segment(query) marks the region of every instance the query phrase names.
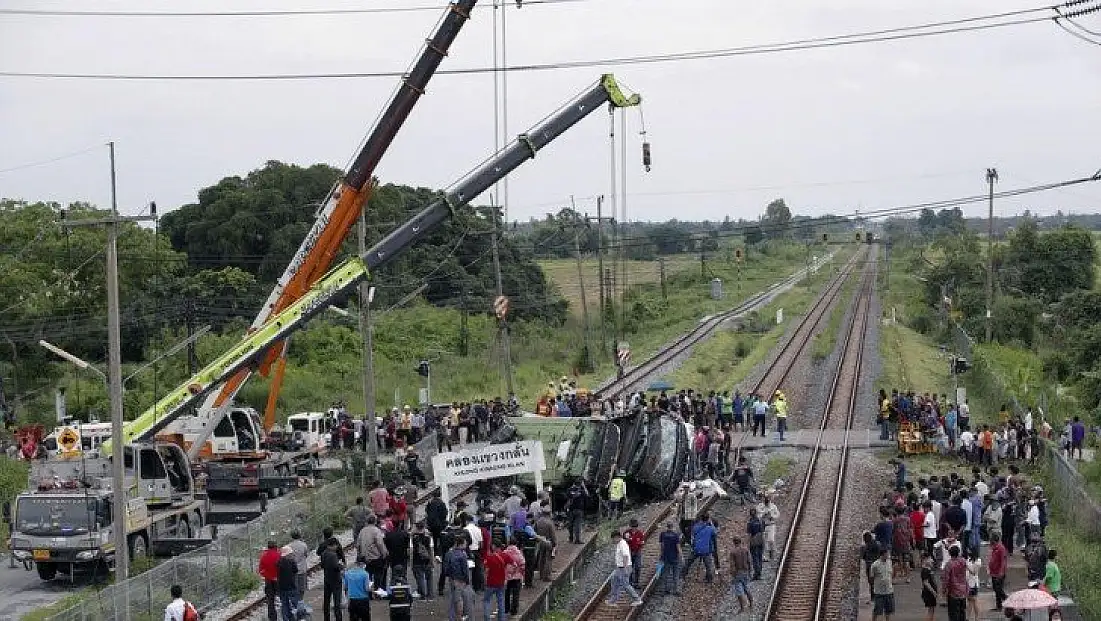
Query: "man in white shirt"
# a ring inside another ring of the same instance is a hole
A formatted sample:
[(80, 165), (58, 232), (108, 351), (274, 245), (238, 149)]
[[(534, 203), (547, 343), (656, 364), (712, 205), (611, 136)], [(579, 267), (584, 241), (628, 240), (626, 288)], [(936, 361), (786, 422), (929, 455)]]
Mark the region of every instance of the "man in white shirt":
[(172, 601), (165, 607), (164, 621), (184, 621), (186, 611), (189, 605), (182, 597), (182, 587), (179, 585), (172, 585), (170, 591)]
[(1024, 420), (1025, 429), (1031, 432), (1033, 428), (1033, 417), (1031, 409), (1025, 411)]
[(966, 552), (968, 544), (971, 540), (970, 532), (972, 528), (973, 506), (969, 498), (961, 494), (961, 503), (960, 505), (964, 512), (966, 517), (966, 521), (959, 539), (963, 542), (963, 548), (960, 552)]
[(989, 493), (989, 487), (986, 483), (981, 480), (979, 480), (974, 483), (974, 489), (979, 492), (980, 498), (985, 498)]
[(632, 569), (632, 561), (629, 547), (619, 531), (615, 530), (611, 534), (614, 550), (615, 568), (611, 577), (610, 595), (605, 603), (610, 606), (616, 606), (622, 592), (626, 591), (632, 599), (631, 606), (639, 606), (644, 602), (637, 592), (630, 584), (629, 579)]
[(936, 542), (938, 520), (933, 510), (933, 501), (926, 500), (923, 507), (925, 514), (923, 524), (923, 537), (926, 548), (929, 554), (933, 554), (934, 546)]
[(1036, 499), (1029, 499), (1029, 507), (1026, 518), (1026, 529), (1025, 534), (1026, 542), (1031, 540), (1031, 535), (1040, 533), (1040, 513), (1038, 504)]

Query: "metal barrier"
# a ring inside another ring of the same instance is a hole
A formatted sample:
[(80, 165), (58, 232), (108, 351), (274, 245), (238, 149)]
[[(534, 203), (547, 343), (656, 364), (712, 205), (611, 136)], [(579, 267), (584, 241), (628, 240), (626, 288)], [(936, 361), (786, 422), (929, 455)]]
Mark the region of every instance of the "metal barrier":
[(323, 528), (331, 526), (340, 531), (344, 513), (356, 490), (344, 478), (323, 487), (299, 492), (284, 505), (271, 508), (260, 518), (236, 527), (223, 527), (216, 540), (203, 548), (171, 558), (123, 582), (108, 586), (88, 595), (78, 604), (47, 618), (48, 621), (93, 621), (123, 619), (134, 621), (154, 621), (163, 619), (165, 606), (171, 601), (169, 590), (175, 584), (182, 586), (185, 598), (203, 612), (244, 597), (261, 583), (256, 569), (260, 553), (270, 539), (282, 546), (289, 541), (291, 530), (298, 530), (312, 551), (320, 543)]

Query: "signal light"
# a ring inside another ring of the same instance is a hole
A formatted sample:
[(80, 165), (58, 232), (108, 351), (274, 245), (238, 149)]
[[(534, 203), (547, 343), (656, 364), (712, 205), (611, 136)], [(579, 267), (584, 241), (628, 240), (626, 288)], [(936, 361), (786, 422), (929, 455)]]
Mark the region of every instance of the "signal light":
[(422, 360), (419, 364), (417, 368), (417, 372), (420, 376), (424, 377), (428, 377), (430, 374), (430, 366), (428, 361)]

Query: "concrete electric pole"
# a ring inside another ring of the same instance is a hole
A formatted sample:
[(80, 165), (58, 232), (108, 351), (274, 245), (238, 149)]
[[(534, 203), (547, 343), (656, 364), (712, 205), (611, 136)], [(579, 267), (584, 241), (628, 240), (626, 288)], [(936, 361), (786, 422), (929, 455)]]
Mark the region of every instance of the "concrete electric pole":
[(61, 225), (68, 227), (105, 225), (107, 229), (106, 263), (108, 332), (108, 392), (111, 416), (113, 455), (112, 459), (113, 521), (112, 533), (116, 551), (115, 556), (116, 581), (125, 580), (129, 573), (128, 543), (125, 523), (127, 512), (127, 493), (124, 468), (123, 410), (121, 364), (120, 311), (118, 283), (117, 244), (119, 223), (155, 220), (155, 216), (119, 216), (117, 204), (114, 142), (109, 142), (110, 164), (111, 209), (112, 215), (105, 219), (65, 220)]
[(994, 215), (993, 211), (994, 201), (994, 184), (999, 179), (996, 168), (987, 168), (986, 175), (989, 189), (988, 216), (988, 259), (986, 285), (986, 295), (985, 342), (992, 343), (992, 312), (994, 293), (994, 257), (993, 252), (994, 230)]
[[(373, 327), (371, 315), (371, 305), (375, 291), (365, 279), (359, 286), (360, 328), (364, 345), (363, 364), (363, 387), (365, 403), (365, 414), (364, 431), (366, 438), (367, 461), (374, 470), (375, 478), (379, 479), (380, 467), (377, 438), (377, 420), (375, 390), (375, 378), (373, 368)], [(362, 209), (358, 229), (358, 249), (361, 256), (367, 253), (366, 243), (367, 229), (365, 213), (367, 209)]]

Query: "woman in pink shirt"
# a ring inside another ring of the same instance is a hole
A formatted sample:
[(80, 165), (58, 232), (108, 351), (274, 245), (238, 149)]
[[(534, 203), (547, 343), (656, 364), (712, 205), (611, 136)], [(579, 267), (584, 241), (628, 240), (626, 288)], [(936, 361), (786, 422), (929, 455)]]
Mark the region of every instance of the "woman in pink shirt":
[(518, 546), (516, 537), (512, 536), (509, 540), (509, 544), (502, 553), (511, 561), (506, 567), (506, 577), (505, 608), (509, 615), (518, 615), (520, 594), (526, 568), (524, 555)]

